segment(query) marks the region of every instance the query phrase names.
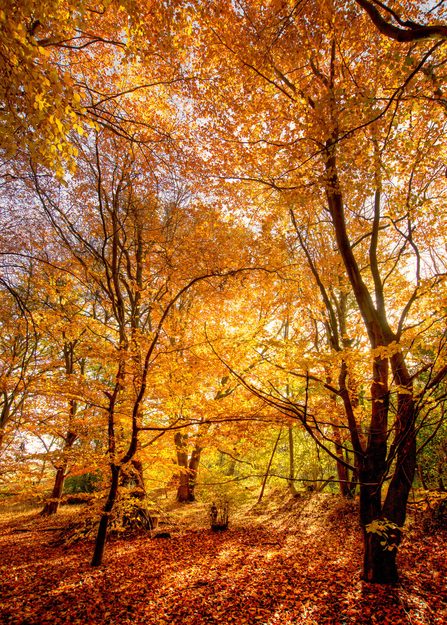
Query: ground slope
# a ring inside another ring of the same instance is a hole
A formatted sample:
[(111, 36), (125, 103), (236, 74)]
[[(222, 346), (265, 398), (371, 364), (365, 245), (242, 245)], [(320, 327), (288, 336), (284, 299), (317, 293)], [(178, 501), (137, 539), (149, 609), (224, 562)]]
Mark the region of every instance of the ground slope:
[(258, 506), (250, 505), (233, 516), (229, 531), (214, 533), (208, 529), (206, 505), (195, 504), (170, 511), (170, 538), (155, 539), (148, 534), (124, 538), (111, 538), (107, 544), (104, 565), (97, 570), (89, 567), (93, 543), (86, 541), (68, 547), (54, 544), (59, 528), (67, 524), (74, 511), (64, 509), (57, 519), (42, 519), (34, 513), (5, 515), (0, 519), (0, 554), (2, 589), (0, 600), (0, 623), (29, 625), (78, 623), (143, 624), (221, 625), (332, 624), (422, 625), (447, 623), (446, 559), (447, 551), (445, 534), (426, 536), (412, 531), (401, 547), (399, 558), (401, 581), (396, 587), (370, 585), (360, 580), (361, 555), (360, 534), (356, 519), (355, 503), (346, 504), (332, 494), (294, 499), (275, 491)]

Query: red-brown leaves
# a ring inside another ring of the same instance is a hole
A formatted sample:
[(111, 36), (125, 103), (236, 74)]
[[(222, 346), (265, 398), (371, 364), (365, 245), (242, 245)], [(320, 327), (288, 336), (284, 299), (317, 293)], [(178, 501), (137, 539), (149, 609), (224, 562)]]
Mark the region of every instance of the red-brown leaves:
[(207, 529), (189, 530), (173, 533), (173, 539), (154, 541), (148, 535), (110, 542), (104, 567), (93, 570), (88, 566), (92, 543), (73, 545), (69, 550), (51, 546), (52, 531), (44, 531), (57, 525), (55, 519), (42, 521), (32, 517), (3, 521), (0, 551), (3, 587), (1, 605), (4, 623), (19, 624), (112, 623), (180, 624), (184, 625), (227, 624), (312, 625), (356, 623), (364, 624), (415, 625), (444, 623), (447, 616), (445, 583), (446, 543), (441, 537), (403, 545), (400, 557), (402, 579), (397, 587), (371, 585), (360, 582), (359, 534), (352, 524), (339, 521), (322, 530), (305, 512), (292, 523), (281, 527), (270, 522), (259, 525), (239, 526), (222, 533), (213, 533)]

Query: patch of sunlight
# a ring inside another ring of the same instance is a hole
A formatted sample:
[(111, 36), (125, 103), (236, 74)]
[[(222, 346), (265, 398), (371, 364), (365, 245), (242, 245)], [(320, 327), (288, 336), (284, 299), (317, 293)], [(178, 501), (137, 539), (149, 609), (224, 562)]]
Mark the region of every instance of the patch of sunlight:
[(297, 623), (304, 623), (307, 625), (318, 625), (318, 620), (314, 618), (316, 611), (314, 607), (303, 604), (301, 610), (299, 611), (294, 610), (293, 617), (294, 618), (287, 616), (291, 606), (287, 606), (284, 610), (283, 604), (279, 604), (276, 608), (273, 614), (272, 613), (266, 621), (259, 621), (259, 625), (293, 625)]
[(240, 551), (238, 547), (234, 548), (228, 548), (219, 550), (217, 557), (221, 562), (224, 562), (233, 561), (235, 557), (239, 555)]
[[(19, 564), (15, 564), (13, 568), (16, 570), (37, 569), (46, 565), (48, 565), (49, 557), (39, 560), (35, 560), (29, 561)], [(77, 559), (77, 554), (71, 555), (65, 554), (58, 558), (51, 558), (52, 567), (53, 566), (61, 565), (62, 567), (66, 568), (67, 564), (68, 563)]]
[(412, 608), (417, 613), (421, 616), (423, 616), (432, 612), (431, 606), (425, 598), (419, 594), (416, 595), (414, 592), (398, 589), (396, 594), (402, 606), (406, 606)]
[(288, 618), (284, 616), (283, 610), (283, 606), (279, 605), (273, 614), (269, 618), (268, 620), (263, 623), (263, 625), (291, 625), (292, 621)]
[(137, 551), (141, 551), (141, 544), (134, 545), (130, 545), (126, 543), (121, 546), (117, 547), (113, 544), (109, 545), (110, 554), (114, 556), (120, 556), (129, 555), (129, 554)]
[(194, 565), (187, 568), (181, 567), (169, 573), (165, 570), (163, 577), (163, 582), (166, 587), (177, 588), (178, 590), (184, 587), (189, 587), (195, 582), (197, 578), (200, 578), (203, 574), (201, 567)]

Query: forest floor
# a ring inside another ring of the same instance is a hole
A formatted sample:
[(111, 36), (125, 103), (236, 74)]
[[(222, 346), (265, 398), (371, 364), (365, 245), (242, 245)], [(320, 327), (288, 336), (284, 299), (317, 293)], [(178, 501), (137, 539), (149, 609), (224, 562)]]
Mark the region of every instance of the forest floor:
[(0, 562), (1, 568), (0, 623), (28, 625), (90, 624), (201, 625), (209, 624), (264, 625), (321, 625), (326, 624), (423, 625), (447, 623), (447, 534), (441, 531), (434, 535), (425, 534), (411, 521), (399, 553), (400, 583), (394, 586), (371, 585), (360, 580), (361, 560), (361, 539), (354, 502), (346, 504), (336, 495), (320, 494), (292, 499), (282, 491), (271, 491), (257, 507), (252, 503), (230, 517), (230, 528), (222, 533), (210, 531), (206, 504), (170, 505), (169, 524), (157, 529), (170, 532), (171, 538), (156, 538), (149, 533), (125, 537), (111, 537), (107, 542), (103, 566), (93, 569), (89, 566), (93, 547), (92, 541), (84, 541), (65, 547), (54, 539), (79, 512), (79, 508), (62, 507), (57, 517), (42, 519), (35, 511), (0, 515)]

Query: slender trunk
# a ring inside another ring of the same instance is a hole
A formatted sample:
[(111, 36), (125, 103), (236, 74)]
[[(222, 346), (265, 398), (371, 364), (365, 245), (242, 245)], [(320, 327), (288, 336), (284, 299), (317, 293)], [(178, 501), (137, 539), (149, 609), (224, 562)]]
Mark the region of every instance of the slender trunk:
[[(56, 514), (61, 499), (68, 463), (67, 455), (77, 438), (77, 435), (74, 430), (74, 422), (77, 414), (78, 404), (76, 400), (71, 399), (68, 403), (69, 410), (68, 413), (68, 431), (64, 441), (63, 456), (62, 462), (57, 469), (51, 500), (46, 503), (42, 512), (42, 516), (50, 516)], [(65, 366), (65, 371), (68, 377), (73, 374), (74, 366), (74, 357), (76, 341), (65, 341), (63, 351)], [(84, 374), (85, 360), (82, 359), (80, 367), (80, 373)]]
[(443, 471), (444, 465), (443, 460), (439, 459), (437, 464), (438, 476), (438, 487), (441, 492), (445, 492), (445, 487), (443, 479)]
[[(360, 471), (360, 515), (363, 532), (363, 563), (362, 580), (373, 583), (394, 583), (398, 581), (398, 574), (396, 562), (397, 547), (400, 540), (400, 534), (397, 529), (392, 540), (383, 546), (384, 536), (368, 530), (368, 526), (374, 521), (384, 519), (381, 503), (381, 486), (377, 479), (375, 471), (368, 476), (367, 472)], [(395, 547), (391, 550), (387, 550), (390, 545)]]
[(388, 489), (387, 496), (384, 505), (384, 515), (402, 527), (405, 521), (407, 501), (412, 485), (416, 468), (416, 433), (415, 428), (416, 410), (414, 401), (412, 380), (409, 374), (402, 354), (398, 352), (392, 356), (391, 363), (394, 376), (398, 385), (404, 388), (406, 392), (398, 394), (397, 405), (396, 434), (390, 450), (390, 456), (396, 459), (396, 467)]
[(174, 439), (176, 447), (178, 472), (178, 478), (179, 482), (176, 499), (180, 502), (184, 502), (188, 501), (189, 489), (188, 462), (188, 456), (186, 442), (188, 436), (177, 432), (175, 435)]
[(203, 449), (196, 443), (192, 452), (191, 457), (189, 462), (188, 485), (188, 501), (195, 501), (195, 488), (197, 480), (197, 476), (201, 453)]
[(267, 468), (259, 496), (257, 503), (258, 504), (261, 502), (264, 492), (268, 478), (271, 466), (276, 450), (282, 431), (282, 427), (280, 430), (273, 449), (272, 452)]
[(3, 405), (2, 409), (0, 413), (0, 450), (2, 450), (5, 431), (5, 428), (10, 418), (11, 400), (8, 396), (7, 392), (4, 390), (2, 394), (3, 398)]
[(289, 477), (287, 481), (289, 491), (292, 496), (297, 496), (297, 491), (294, 480), (295, 476), (294, 456), (294, 452), (293, 431), (292, 426), (289, 425), (288, 430), (289, 454)]
[[(350, 490), (348, 479), (347, 469), (344, 463), (337, 460), (337, 471), (340, 489), (341, 493), (343, 497), (348, 497)], [(343, 449), (340, 432), (338, 420), (334, 419), (331, 419), (336, 456), (342, 461), (344, 460)]]
[(235, 472), (236, 464), (236, 460), (234, 459), (230, 459), (228, 466), (225, 472), (225, 475), (230, 477), (233, 476), (234, 476)]
[[(389, 453), (389, 461), (396, 459), (396, 463), (393, 475), (389, 485), (387, 494), (382, 511), (382, 518), (387, 519), (399, 527), (404, 526), (408, 499), (412, 485), (416, 468), (416, 439), (415, 422), (416, 414), (413, 396), (412, 381), (401, 353), (398, 352), (391, 357), (391, 362), (393, 373), (398, 384), (408, 392), (398, 394), (397, 405), (396, 434)], [(384, 565), (384, 572), (390, 577), (394, 576), (391, 581), (397, 581), (398, 575), (395, 561), (398, 547), (401, 537), (401, 531), (398, 529), (393, 531), (391, 544), (396, 545), (394, 549), (385, 551), (383, 555)], [(394, 561), (394, 570), (391, 568)]]
[[(364, 546), (364, 556), (362, 578), (366, 581), (376, 583), (395, 583), (399, 580), (396, 562), (397, 548), (400, 542), (401, 534), (399, 527), (403, 526), (405, 519), (407, 502), (414, 474), (416, 453), (414, 426), (414, 409), (412, 395), (401, 394), (398, 399), (398, 420), (400, 424), (394, 441), (391, 447), (388, 461), (396, 459), (396, 464), (383, 507), (381, 503), (381, 484), (386, 471), (386, 429), (383, 423), (384, 415), (379, 413), (388, 409), (386, 395), (382, 392), (382, 405), (377, 401), (373, 402), (373, 417), (369, 445), (364, 457), (359, 463), (360, 489), (360, 515), (363, 528)], [(397, 526), (379, 534), (368, 530), (368, 526), (374, 521), (382, 521)], [(380, 399), (378, 384), (373, 384), (373, 398)], [(376, 360), (375, 369), (381, 369), (381, 363)], [(383, 383), (383, 391), (387, 387)], [(376, 376), (376, 382), (381, 376)], [(382, 369), (382, 375), (386, 370)]]
[(94, 554), (92, 559), (91, 566), (95, 567), (101, 565), (103, 556), (109, 518), (115, 502), (118, 490), (120, 467), (116, 465), (111, 465), (112, 480), (109, 493), (108, 499), (102, 516), (100, 522), (96, 541)]
[(419, 462), (418, 465), (417, 465), (419, 477), (421, 481), (422, 486), (424, 490), (428, 490), (427, 483), (426, 485), (425, 479), (423, 473), (422, 465)]
[[(68, 462), (66, 458), (65, 458), (61, 465), (57, 468), (51, 499), (45, 503), (45, 505), (41, 513), (42, 516), (50, 516), (56, 514), (61, 500)], [(67, 437), (65, 441), (63, 453), (66, 454), (71, 448), (77, 438), (77, 434), (73, 432), (68, 432)]]
[(135, 494), (136, 497), (142, 500), (146, 498), (146, 489), (144, 480), (143, 465), (140, 460), (132, 459), (131, 463), (134, 469), (134, 476), (137, 482), (137, 491)]
[[(348, 488), (348, 498), (354, 498), (355, 492), (358, 482), (358, 456), (354, 452), (354, 469), (352, 472)], [(349, 463), (349, 455), (346, 450), (346, 462)]]
[(177, 432), (174, 438), (176, 447), (177, 457), (177, 464), (179, 469), (178, 478), (179, 482), (176, 499), (180, 502), (191, 502), (195, 501), (195, 489), (197, 478), (198, 469), (201, 453), (203, 448), (196, 442), (188, 462), (187, 436)]
[[(363, 579), (370, 582), (381, 583), (394, 583), (398, 581), (398, 574), (396, 562), (397, 548), (400, 542), (401, 532), (399, 528), (405, 523), (407, 501), (412, 484), (416, 466), (415, 408), (412, 393), (412, 385), (402, 355), (398, 353), (391, 357), (392, 370), (398, 384), (409, 392), (398, 394), (396, 433), (388, 454), (388, 463), (395, 461), (394, 472), (388, 488), (386, 499), (382, 507), (378, 498), (381, 490), (381, 483), (386, 470), (385, 458), (386, 454), (386, 430), (383, 423), (379, 433), (375, 434), (376, 444), (369, 447), (360, 475), (361, 479), (361, 499), (360, 506), (364, 531), (364, 554)], [(371, 425), (381, 424), (383, 417), (379, 412), (383, 410), (388, 410), (386, 394), (384, 361), (375, 361), (375, 379), (373, 385), (373, 397), (379, 399), (382, 395), (382, 406), (372, 404), (378, 414)], [(397, 526), (386, 531), (386, 536), (367, 531), (367, 525), (376, 519)], [(373, 439), (374, 432), (371, 426), (370, 439)], [(380, 377), (383, 391), (379, 392)]]
[(57, 513), (58, 508), (62, 494), (65, 477), (66, 464), (57, 468), (55, 480), (51, 497), (51, 499), (45, 503), (45, 505), (41, 513), (42, 516), (49, 516), (53, 515)]

